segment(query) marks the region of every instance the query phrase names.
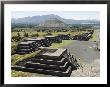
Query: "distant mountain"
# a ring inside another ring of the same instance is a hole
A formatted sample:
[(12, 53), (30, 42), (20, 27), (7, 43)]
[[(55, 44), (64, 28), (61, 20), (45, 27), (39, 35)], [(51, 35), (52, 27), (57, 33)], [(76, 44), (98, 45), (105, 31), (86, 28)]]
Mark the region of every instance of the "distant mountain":
[(68, 25), (62, 21), (56, 18), (50, 18), (44, 22), (39, 24), (38, 26), (41, 27), (54, 27), (55, 28), (56, 27), (62, 28), (66, 27), (64, 28), (68, 27)]
[(48, 15), (38, 16), (27, 17), (15, 19), (10, 20), (13, 22), (11, 23), (15, 23), (28, 24), (38, 24), (43, 22), (51, 18), (61, 18), (59, 16), (51, 14), (52, 15)]
[(67, 24), (100, 24), (100, 21), (96, 20), (78, 20), (66, 19), (59, 16), (57, 15), (52, 14), (48, 15), (36, 16), (28, 17), (20, 18), (16, 19), (12, 18), (11, 21), (12, 24), (28, 24), (37, 25), (46, 21), (49, 19), (56, 19), (54, 18), (58, 19), (63, 22)]

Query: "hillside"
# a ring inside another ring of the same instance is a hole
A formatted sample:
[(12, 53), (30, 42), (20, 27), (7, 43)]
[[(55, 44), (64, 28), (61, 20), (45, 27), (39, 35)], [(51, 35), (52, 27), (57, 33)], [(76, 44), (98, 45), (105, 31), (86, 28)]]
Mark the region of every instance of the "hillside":
[(44, 22), (49, 19), (56, 19), (54, 18), (58, 19), (63, 22), (67, 24), (100, 24), (100, 21), (96, 20), (80, 20), (66, 19), (61, 17), (57, 15), (51, 14), (50, 15), (46, 15), (38, 16), (27, 17), (15, 19), (12, 18), (11, 20), (11, 24), (26, 24), (33, 25), (37, 25), (43, 22)]

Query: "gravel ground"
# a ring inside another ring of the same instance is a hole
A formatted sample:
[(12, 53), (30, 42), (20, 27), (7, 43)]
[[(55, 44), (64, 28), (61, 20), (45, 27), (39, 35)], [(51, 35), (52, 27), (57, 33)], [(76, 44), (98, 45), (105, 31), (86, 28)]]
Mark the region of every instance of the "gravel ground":
[(100, 75), (100, 61), (101, 60), (97, 59), (95, 60), (90, 64), (84, 63), (80, 66), (82, 67), (79, 67), (79, 69), (72, 71), (71, 77), (99, 77)]
[(89, 63), (93, 62), (93, 60), (101, 58), (100, 57), (100, 52), (96, 50), (95, 51), (96, 43), (97, 42), (91, 41), (77, 41), (73, 40), (72, 43), (67, 46), (63, 47), (64, 49), (65, 47), (68, 51), (69, 52), (77, 58), (79, 58), (84, 62)]
[(99, 41), (99, 31), (95, 31), (94, 33), (95, 37), (95, 43), (94, 40), (84, 41), (77, 41), (73, 40), (72, 43), (67, 46), (66, 46), (62, 48), (66, 48), (68, 51), (69, 52), (76, 57), (81, 66), (80, 65), (79, 69), (73, 71), (71, 75), (71, 76), (78, 77), (99, 77), (100, 75), (100, 51), (96, 50), (97, 45), (97, 41)]

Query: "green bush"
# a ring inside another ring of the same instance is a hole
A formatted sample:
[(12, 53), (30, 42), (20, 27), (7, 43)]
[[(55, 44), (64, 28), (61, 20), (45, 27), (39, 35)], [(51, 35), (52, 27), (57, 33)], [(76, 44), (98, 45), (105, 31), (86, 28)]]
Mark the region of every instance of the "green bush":
[(38, 32), (37, 34), (32, 34), (31, 37), (39, 37), (39, 36)]
[(14, 41), (17, 42), (21, 40), (22, 38), (20, 34), (21, 33), (17, 33), (17, 36), (13, 36), (11, 39), (13, 43)]
[(15, 54), (16, 52), (17, 46), (13, 45), (12, 47), (11, 45), (11, 54)]
[(51, 34), (53, 33), (49, 32), (45, 35), (53, 35)]
[(29, 34), (25, 32), (24, 33), (24, 37), (29, 37)]

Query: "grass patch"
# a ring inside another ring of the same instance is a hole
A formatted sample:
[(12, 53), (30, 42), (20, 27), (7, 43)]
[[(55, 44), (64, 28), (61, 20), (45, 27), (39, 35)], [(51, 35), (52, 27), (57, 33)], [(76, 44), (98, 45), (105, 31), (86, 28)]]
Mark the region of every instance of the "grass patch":
[(33, 75), (33, 73), (25, 72), (19, 71), (11, 70), (11, 76), (14, 77), (29, 77)]
[(15, 42), (11, 42), (11, 54), (12, 54), (16, 53), (17, 45), (19, 43)]
[[(47, 34), (44, 32), (30, 31), (26, 31), (27, 34), (28, 32), (29, 37), (33, 34), (39, 34), (39, 37), (43, 37), (43, 35)], [(12, 31), (11, 36), (17, 36), (17, 33), (20, 33), (21, 37), (24, 37), (24, 32), (23, 31), (21, 32), (13, 32)]]
[(60, 48), (70, 44), (71, 42), (72, 44), (72, 40), (62, 40), (62, 43), (53, 43), (52, 46), (49, 47), (53, 48)]
[(14, 77), (53, 77), (51, 75), (47, 75), (35, 73), (25, 72), (13, 70), (11, 70), (11, 76)]
[(89, 40), (93, 41), (96, 41), (96, 33), (93, 33), (92, 38)]
[(53, 36), (57, 36), (59, 34), (64, 34), (65, 35), (70, 34), (70, 36), (74, 36), (80, 34), (85, 33), (85, 31), (79, 31), (81, 32), (76, 31), (72, 32), (73, 31), (68, 31), (66, 32), (53, 32), (52, 34)]
[(91, 39), (89, 40), (92, 41), (96, 41), (100, 39), (100, 35), (99, 37), (100, 33), (100, 30), (95, 30), (93, 34)]
[(40, 50), (37, 51), (33, 52), (29, 54), (19, 55), (21, 54), (15, 54), (10, 57), (12, 57), (11, 60), (11, 64), (13, 65), (17, 64), (15, 63), (24, 59), (31, 58), (37, 55), (40, 51)]
[[(59, 34), (70, 34), (72, 36), (79, 34), (81, 34), (87, 31), (73, 31), (75, 32), (71, 31), (66, 31), (68, 32), (52, 32), (50, 33), (54, 36), (57, 36)], [(30, 30), (28, 29), (29, 30), (25, 29), (25, 32), (28, 33), (28, 34), (30, 38), (32, 34), (39, 34), (39, 37), (42, 37), (48, 33), (44, 32), (39, 31), (39, 32), (32, 30), (28, 31)], [(24, 37), (24, 32), (22, 31), (17, 32), (15, 31), (16, 32), (11, 32), (11, 36), (17, 36), (17, 33), (20, 33), (21, 37)]]
[(96, 36), (94, 35), (93, 34), (91, 40), (94, 41), (96, 41)]

